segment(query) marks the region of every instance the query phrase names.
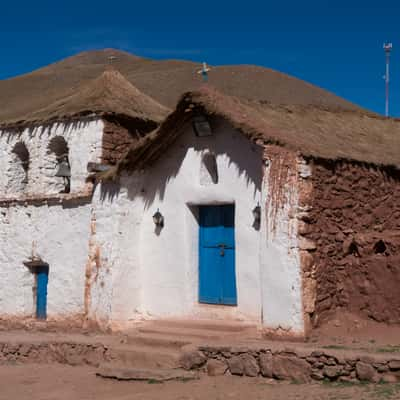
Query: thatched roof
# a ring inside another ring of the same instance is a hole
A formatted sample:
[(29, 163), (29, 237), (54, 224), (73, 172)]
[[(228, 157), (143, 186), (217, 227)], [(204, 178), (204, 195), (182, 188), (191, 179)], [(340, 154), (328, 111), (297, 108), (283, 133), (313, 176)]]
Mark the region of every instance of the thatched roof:
[(119, 166), (119, 170), (126, 169), (141, 169), (153, 163), (177, 137), (182, 126), (199, 110), (207, 114), (223, 117), (250, 139), (261, 144), (273, 143), (284, 146), (299, 152), (305, 156), (335, 160), (344, 159), (374, 164), (400, 167), (400, 121), (357, 110), (330, 109), (316, 106), (286, 105), (275, 105), (264, 102), (248, 101), (223, 94), (209, 87), (203, 87), (201, 90), (187, 93), (181, 98), (175, 110), (164, 122), (159, 129), (141, 140), (133, 146)]
[(48, 123), (54, 121), (69, 120), (90, 115), (111, 115), (122, 116), (126, 118), (159, 124), (168, 114), (170, 110), (150, 97), (141, 92), (117, 71), (109, 69), (102, 73), (99, 77), (84, 84), (69, 93), (69, 94), (45, 107), (30, 113), (21, 120), (10, 121), (5, 126), (16, 126), (37, 125), (43, 123)]
[[(78, 90), (98, 77), (110, 67), (110, 57), (114, 57), (112, 61), (112, 67), (119, 72), (132, 84), (142, 92), (167, 107), (174, 108), (183, 92), (197, 90), (202, 84), (201, 76), (196, 72), (201, 68), (201, 64), (182, 60), (155, 60), (138, 57), (128, 53), (112, 49), (84, 52), (39, 69), (31, 73), (0, 81), (0, 125), (23, 121), (39, 110), (45, 110), (73, 95)], [(230, 95), (256, 100), (267, 100), (276, 104), (309, 104), (356, 109), (355, 105), (321, 88), (286, 74), (267, 68), (251, 65), (213, 66), (208, 81), (221, 92)]]

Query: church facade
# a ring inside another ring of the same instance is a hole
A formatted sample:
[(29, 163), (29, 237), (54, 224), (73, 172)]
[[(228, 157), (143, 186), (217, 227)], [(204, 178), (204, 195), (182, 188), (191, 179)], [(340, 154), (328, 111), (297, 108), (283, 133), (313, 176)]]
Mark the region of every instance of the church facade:
[[(400, 242), (399, 221), (400, 178), (394, 165), (377, 165), (382, 149), (348, 153), (338, 146), (343, 139), (338, 129), (325, 144), (315, 140), (332, 125), (332, 118), (348, 122), (350, 130), (361, 122), (372, 131), (398, 130), (398, 123), (371, 116), (314, 109), (300, 109), (257, 104), (229, 97), (209, 88), (184, 95), (174, 111), (168, 111), (132, 87), (125, 110), (101, 108), (44, 122), (31, 121), (25, 126), (4, 126), (0, 132), (1, 165), (4, 173), (0, 179), (0, 318), (90, 321), (104, 328), (125, 329), (140, 320), (174, 318), (247, 321), (277, 335), (304, 336), (321, 320), (338, 310), (345, 310), (395, 323), (400, 322), (396, 307), (384, 312), (388, 305), (399, 301), (394, 283), (399, 281), (398, 247)], [(130, 86), (117, 72), (107, 72), (100, 81), (112, 94), (122, 85)], [(365, 189), (371, 185), (379, 188), (372, 197)], [(377, 198), (384, 207), (369, 207)]]

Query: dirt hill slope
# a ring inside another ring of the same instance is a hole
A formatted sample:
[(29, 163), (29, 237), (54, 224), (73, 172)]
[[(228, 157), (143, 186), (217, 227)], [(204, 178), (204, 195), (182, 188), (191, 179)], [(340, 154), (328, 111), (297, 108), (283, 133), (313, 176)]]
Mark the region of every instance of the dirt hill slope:
[[(161, 61), (142, 58), (118, 50), (106, 49), (105, 50), (84, 52), (30, 73), (6, 80), (0, 81), (0, 123), (19, 120), (39, 109), (47, 107), (58, 100), (73, 93), (80, 84), (99, 76), (110, 64), (109, 57), (114, 56), (113, 67), (123, 74), (130, 82), (140, 90), (166, 106), (173, 108), (181, 94), (187, 91), (196, 89), (202, 84), (201, 77), (196, 73), (202, 65), (193, 62), (172, 60)], [(240, 65), (236, 66), (223, 66), (212, 68), (209, 83), (226, 94), (252, 99), (265, 100), (275, 103), (298, 104), (317, 104), (337, 108), (357, 108), (353, 104), (327, 91), (303, 81), (273, 70), (256, 66)]]

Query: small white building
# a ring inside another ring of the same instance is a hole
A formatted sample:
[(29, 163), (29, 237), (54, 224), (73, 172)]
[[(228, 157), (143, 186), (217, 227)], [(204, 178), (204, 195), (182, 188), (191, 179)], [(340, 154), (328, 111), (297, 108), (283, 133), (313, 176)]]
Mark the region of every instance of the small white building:
[[(255, 323), (267, 331), (294, 336), (303, 336), (310, 328), (317, 298), (316, 243), (307, 236), (313, 183), (310, 156), (319, 156), (317, 146), (307, 137), (299, 137), (293, 127), (310, 120), (301, 109), (251, 103), (223, 95), (210, 88), (184, 95), (173, 112), (141, 93), (115, 71), (108, 71), (95, 81), (79, 89), (76, 94), (21, 122), (2, 125), (0, 136), (0, 166), (4, 172), (0, 177), (0, 319), (46, 318), (54, 320), (93, 321), (103, 327), (123, 329), (140, 320), (173, 318), (237, 320)], [(332, 115), (325, 111), (312, 110), (322, 117), (309, 128), (318, 134), (330, 125)]]

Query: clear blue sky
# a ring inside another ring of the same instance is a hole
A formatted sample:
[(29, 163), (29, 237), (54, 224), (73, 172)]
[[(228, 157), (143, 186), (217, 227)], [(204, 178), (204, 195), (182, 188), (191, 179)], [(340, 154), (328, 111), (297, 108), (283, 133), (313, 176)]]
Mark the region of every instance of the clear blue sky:
[(18, 75), (84, 50), (111, 47), (123, 49), (138, 55), (162, 59), (167, 58), (191, 59), (197, 61), (205, 60), (211, 65), (230, 64), (258, 64), (285, 72), (316, 84), (365, 107), (383, 114), (384, 108), (384, 53), (382, 47), (383, 41), (392, 41), (394, 46), (392, 59), (391, 114), (400, 117), (400, 3), (394, 0), (382, 2), (368, 0), (278, 1), (245, 1), (237, 2), (233, 0), (193, 1), (169, 1), (71, 0), (36, 1), (28, 0), (12, 1), (2, 0), (0, 22), (0, 79)]

